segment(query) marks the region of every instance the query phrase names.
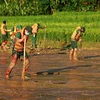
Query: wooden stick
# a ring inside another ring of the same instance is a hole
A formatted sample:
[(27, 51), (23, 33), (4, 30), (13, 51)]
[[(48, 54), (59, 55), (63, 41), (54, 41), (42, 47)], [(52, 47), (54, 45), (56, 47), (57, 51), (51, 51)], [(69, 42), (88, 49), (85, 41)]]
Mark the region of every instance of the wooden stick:
[(25, 50), (26, 52), (25, 48), (26, 50), (26, 37), (24, 40), (24, 60), (22, 73), (22, 78), (23, 82), (25, 79), (25, 60), (26, 56), (25, 58), (26, 55)]
[(44, 44), (43, 49), (45, 49), (46, 41), (46, 29), (45, 27), (44, 39)]

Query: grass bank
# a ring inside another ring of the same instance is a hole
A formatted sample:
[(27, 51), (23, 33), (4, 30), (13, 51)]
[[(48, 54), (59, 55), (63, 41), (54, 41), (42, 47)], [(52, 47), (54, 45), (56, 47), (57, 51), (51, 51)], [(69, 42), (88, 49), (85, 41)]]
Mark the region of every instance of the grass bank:
[[(44, 30), (39, 30), (39, 34), (38, 35), (37, 40), (39, 43), (40, 45), (43, 42), (44, 38), (44, 33), (46, 33), (46, 41), (47, 45), (57, 46), (56, 43), (60, 44), (58, 43), (68, 42), (70, 41), (70, 37), (72, 33), (77, 26), (84, 26), (86, 29), (86, 31), (83, 36), (83, 40), (86, 42), (91, 43), (89, 42), (95, 43), (93, 42), (97, 43), (100, 42), (100, 16), (99, 12), (57, 12), (52, 15), (48, 15), (44, 16), (45, 15), (37, 16), (8, 16), (10, 17), (6, 16), (0, 17), (0, 22), (1, 24), (3, 20), (5, 20), (7, 21), (7, 25), (8, 29), (10, 29), (15, 25), (22, 24), (24, 26), (29, 25), (33, 25), (35, 23), (39, 23), (44, 26), (45, 25), (47, 26), (46, 31)], [(53, 42), (53, 43), (51, 42), (52, 40)], [(59, 45), (58, 46), (59, 48)]]

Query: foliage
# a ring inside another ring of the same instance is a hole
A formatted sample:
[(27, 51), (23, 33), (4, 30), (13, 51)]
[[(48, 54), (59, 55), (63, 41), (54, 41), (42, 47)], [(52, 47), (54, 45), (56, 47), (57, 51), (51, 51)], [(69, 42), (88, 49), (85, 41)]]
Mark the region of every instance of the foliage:
[(0, 3), (0, 15), (5, 16), (3, 15), (10, 16), (17, 16), (21, 15), (19, 16), (35, 15), (45, 15), (50, 14), (50, 15), (54, 13), (54, 12), (61, 11), (76, 11), (80, 12), (85, 11), (83, 12), (91, 11), (95, 11), (99, 10), (100, 6), (100, 2), (97, 0), (90, 0), (92, 1), (88, 0), (6, 0), (7, 2), (7, 3), (3, 1), (5, 0), (1, 0)]

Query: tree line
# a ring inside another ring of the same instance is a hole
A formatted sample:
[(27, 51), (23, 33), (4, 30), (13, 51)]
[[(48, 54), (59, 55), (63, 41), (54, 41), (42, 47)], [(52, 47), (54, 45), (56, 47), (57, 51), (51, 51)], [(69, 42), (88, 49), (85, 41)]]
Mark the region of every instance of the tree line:
[(45, 15), (49, 14), (50, 15), (57, 11), (61, 12), (62, 11), (74, 11), (81, 12), (96, 11), (100, 11), (100, 0), (0, 0), (0, 16), (21, 16), (36, 15)]

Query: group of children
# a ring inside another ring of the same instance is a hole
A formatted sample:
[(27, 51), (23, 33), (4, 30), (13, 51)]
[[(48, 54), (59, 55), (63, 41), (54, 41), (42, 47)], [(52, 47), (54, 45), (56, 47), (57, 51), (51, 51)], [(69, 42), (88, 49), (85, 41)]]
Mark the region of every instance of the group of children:
[[(10, 30), (7, 30), (6, 21), (3, 21), (2, 25), (1, 26), (1, 34), (2, 38), (1, 49), (5, 52), (7, 48), (8, 36), (8, 32), (10, 31), (10, 35), (12, 47), (12, 59), (10, 64), (6, 72), (6, 79), (9, 79), (10, 75), (10, 74), (12, 70), (15, 66), (17, 62), (18, 59), (22, 56), (24, 56), (24, 45), (25, 39), (27, 43), (28, 39), (28, 38), (31, 33), (32, 37), (32, 47), (36, 48), (34, 47), (36, 47), (36, 37), (38, 33), (38, 30), (41, 29), (46, 28), (46, 26), (42, 27), (41, 27), (39, 23), (37, 23), (31, 26), (28, 26), (22, 27), (22, 25), (19, 25), (15, 26)], [(25, 66), (24, 74), (28, 69), (29, 67), (29, 60), (27, 52), (25, 52), (25, 65), (22, 66)], [(23, 79), (23, 76), (22, 77)]]
[[(15, 66), (17, 62), (17, 61), (20, 57), (24, 55), (24, 45), (25, 39), (27, 43), (28, 39), (28, 38), (31, 33), (32, 37), (32, 47), (36, 47), (36, 38), (38, 33), (38, 29), (42, 29), (46, 28), (46, 26), (42, 27), (41, 27), (39, 23), (37, 23), (31, 26), (26, 26), (22, 28), (22, 25), (18, 25), (13, 27), (11, 30), (7, 30), (6, 21), (3, 21), (2, 25), (1, 26), (2, 41), (1, 45), (1, 49), (4, 51), (6, 51), (7, 47), (8, 32), (10, 31), (12, 47), (12, 59), (10, 65), (9, 65), (7, 70), (6, 73), (6, 79), (9, 79), (10, 75), (10, 74), (12, 70)], [(85, 32), (85, 28), (83, 27), (79, 27), (81, 26), (77, 27), (73, 33), (72, 32), (71, 41), (71, 45), (72, 49), (70, 50), (69, 59), (72, 60), (77, 60), (77, 43), (78, 41), (82, 41), (82, 33)], [(26, 73), (29, 67), (29, 63), (30, 64), (27, 52), (25, 52), (25, 65), (22, 66), (25, 66), (24, 73)], [(24, 77), (25, 76), (22, 76), (22, 80)]]

